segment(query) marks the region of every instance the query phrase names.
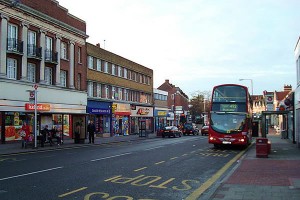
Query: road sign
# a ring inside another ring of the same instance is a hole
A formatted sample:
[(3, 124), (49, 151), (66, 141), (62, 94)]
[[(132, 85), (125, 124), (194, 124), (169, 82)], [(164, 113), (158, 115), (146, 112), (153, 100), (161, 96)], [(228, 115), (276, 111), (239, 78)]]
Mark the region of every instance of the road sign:
[(35, 91), (30, 91), (29, 94), (30, 99), (31, 98), (35, 98)]

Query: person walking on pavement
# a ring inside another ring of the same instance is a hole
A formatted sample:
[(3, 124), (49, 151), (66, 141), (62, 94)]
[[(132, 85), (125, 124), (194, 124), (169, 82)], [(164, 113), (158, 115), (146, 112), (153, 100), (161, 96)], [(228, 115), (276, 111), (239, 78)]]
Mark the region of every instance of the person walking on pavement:
[(89, 143), (91, 143), (91, 141), (94, 145), (94, 136), (96, 129), (95, 125), (94, 125), (93, 121), (89, 121), (89, 123), (87, 129), (89, 136)]

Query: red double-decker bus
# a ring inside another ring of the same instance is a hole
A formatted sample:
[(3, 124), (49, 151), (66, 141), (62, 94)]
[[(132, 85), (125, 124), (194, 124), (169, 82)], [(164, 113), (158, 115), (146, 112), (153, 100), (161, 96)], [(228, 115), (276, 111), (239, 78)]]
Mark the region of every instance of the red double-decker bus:
[(248, 146), (252, 141), (252, 100), (247, 87), (241, 85), (233, 84), (222, 84), (214, 87), (212, 92), (211, 107), (209, 115), (209, 135), (208, 139), (210, 143), (217, 147), (224, 145), (235, 145)]

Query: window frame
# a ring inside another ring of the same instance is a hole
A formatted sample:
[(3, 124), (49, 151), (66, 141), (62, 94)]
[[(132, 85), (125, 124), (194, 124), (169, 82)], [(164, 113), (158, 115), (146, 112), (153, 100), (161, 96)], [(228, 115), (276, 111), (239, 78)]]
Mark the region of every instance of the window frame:
[(36, 64), (28, 62), (27, 67), (27, 79), (30, 83), (31, 82), (35, 83), (36, 81)]
[(88, 69), (94, 69), (94, 68), (93, 59), (94, 61), (93, 56), (88, 56)]
[(67, 87), (67, 71), (65, 70), (60, 70), (60, 83), (62, 87)]
[(63, 59), (67, 60), (68, 58), (68, 53), (67, 55), (68, 48), (67, 43), (63, 41), (61, 41), (61, 59)]
[(50, 85), (54, 84), (53, 83), (53, 69), (50, 67), (45, 66), (45, 71), (44, 76), (45, 84)]
[(18, 63), (16, 59), (11, 58), (7, 58), (7, 78), (10, 79), (17, 80), (17, 67)]

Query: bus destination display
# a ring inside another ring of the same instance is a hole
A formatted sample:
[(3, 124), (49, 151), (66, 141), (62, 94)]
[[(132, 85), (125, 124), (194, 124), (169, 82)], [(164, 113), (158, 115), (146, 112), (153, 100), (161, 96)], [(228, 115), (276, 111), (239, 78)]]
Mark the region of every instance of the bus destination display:
[(237, 112), (238, 110), (238, 105), (236, 104), (220, 104), (220, 111), (223, 112)]

